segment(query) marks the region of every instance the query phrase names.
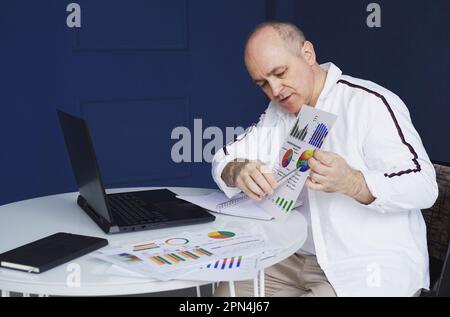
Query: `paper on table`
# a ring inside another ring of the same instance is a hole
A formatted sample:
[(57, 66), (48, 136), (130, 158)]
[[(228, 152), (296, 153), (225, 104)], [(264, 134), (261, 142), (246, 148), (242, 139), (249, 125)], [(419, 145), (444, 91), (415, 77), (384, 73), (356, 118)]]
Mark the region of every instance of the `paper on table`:
[(216, 213), (224, 214), (234, 216), (263, 220), (269, 220), (273, 219), (273, 216), (269, 214), (261, 208), (256, 203), (251, 200), (246, 201), (234, 206), (224, 209), (220, 209), (216, 206), (227, 201), (228, 199), (225, 194), (219, 191), (216, 191), (210, 194), (198, 196), (177, 196), (177, 198), (187, 201), (204, 208)]
[[(232, 257), (223, 259), (219, 259), (209, 264), (191, 271), (186, 271), (176, 278), (180, 280), (201, 281), (226, 281), (231, 280), (236, 281), (253, 279), (257, 275), (259, 258), (258, 256), (254, 256), (246, 257), (241, 256), (237, 257)], [(159, 281), (156, 279), (152, 279), (136, 272), (113, 264), (105, 273), (120, 277), (137, 278), (144, 279), (148, 281)]]
[(111, 275), (118, 276), (123, 276), (130, 277), (141, 278), (145, 279), (149, 281), (159, 281), (156, 279), (152, 279), (148, 277), (147, 277), (143, 274), (127, 269), (126, 269), (115, 264), (112, 264), (104, 273)]
[(263, 253), (266, 242), (262, 235), (238, 228), (226, 228), (222, 230), (208, 228), (201, 231), (180, 233), (151, 241), (143, 241), (119, 247), (106, 248), (90, 254), (93, 257), (118, 266), (126, 271), (132, 271), (144, 277), (165, 281), (176, 279), (189, 273), (216, 262), (221, 259), (235, 258), (238, 264), (242, 264), (239, 271), (244, 273), (244, 265), (241, 261), (242, 257), (258, 256)]

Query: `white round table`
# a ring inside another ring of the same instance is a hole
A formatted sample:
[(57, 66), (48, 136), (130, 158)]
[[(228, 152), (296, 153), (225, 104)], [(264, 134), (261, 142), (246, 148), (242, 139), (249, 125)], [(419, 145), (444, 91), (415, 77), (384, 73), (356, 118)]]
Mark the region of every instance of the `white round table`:
[[(298, 212), (293, 212), (285, 223), (249, 219), (215, 214), (216, 220), (210, 223), (145, 231), (133, 233), (107, 235), (77, 206), (76, 199), (79, 193), (66, 193), (27, 200), (0, 206), (0, 254), (7, 251), (57, 232), (63, 232), (107, 238), (110, 246), (114, 246), (159, 238), (176, 233), (186, 231), (195, 231), (207, 228), (214, 229), (226, 227), (234, 227), (249, 228), (257, 225), (266, 235), (268, 239), (284, 247), (278, 255), (261, 262), (262, 268), (266, 268), (280, 262), (296, 252), (305, 243), (307, 232), (307, 225), (303, 216)], [(166, 282), (150, 281), (142, 278), (113, 275), (107, 272), (111, 265), (98, 260), (87, 255), (41, 274), (32, 274), (0, 268), (0, 286), (3, 296), (8, 296), (10, 291), (26, 294), (33, 294), (67, 296), (97, 296), (142, 294), (196, 287), (198, 292), (200, 285), (212, 284), (210, 282), (203, 282), (174, 280)], [(212, 189), (180, 188), (167, 188), (179, 195), (199, 195), (211, 193)], [(157, 189), (158, 188), (128, 188), (122, 189), (107, 190), (108, 193)], [(80, 271), (80, 285), (69, 282), (73, 277), (74, 269)], [(263, 295), (264, 283), (262, 277), (260, 288)], [(260, 276), (264, 276), (263, 269)]]

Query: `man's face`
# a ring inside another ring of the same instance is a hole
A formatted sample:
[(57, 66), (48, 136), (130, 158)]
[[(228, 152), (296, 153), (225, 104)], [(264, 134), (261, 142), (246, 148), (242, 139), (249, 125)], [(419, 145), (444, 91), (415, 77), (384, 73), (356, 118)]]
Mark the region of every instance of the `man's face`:
[(312, 68), (311, 61), (307, 61), (303, 53), (297, 54), (285, 44), (275, 31), (271, 30), (264, 30), (253, 37), (248, 44), (246, 51), (245, 62), (250, 75), (256, 83), (272, 101), (277, 103), (290, 113), (298, 113), (303, 105), (309, 104), (312, 98), (314, 83), (314, 74)]

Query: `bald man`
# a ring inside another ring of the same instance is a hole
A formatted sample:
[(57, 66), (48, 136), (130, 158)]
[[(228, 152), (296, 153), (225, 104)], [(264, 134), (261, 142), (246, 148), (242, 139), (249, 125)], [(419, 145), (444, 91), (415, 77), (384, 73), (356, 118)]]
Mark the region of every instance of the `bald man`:
[[(414, 296), (429, 287), (428, 259), (425, 224), (420, 210), (433, 206), (438, 194), (435, 172), (407, 110), (400, 98), (386, 89), (371, 82), (343, 75), (339, 68), (331, 63), (321, 65), (317, 63), (314, 46), (295, 25), (279, 22), (269, 22), (258, 26), (250, 36), (245, 49), (245, 62), (250, 76), (271, 100), (257, 125), (251, 127), (233, 143), (229, 144), (215, 154), (211, 173), (220, 189), (230, 198), (242, 191), (257, 202), (276, 190), (277, 183), (271, 171), (278, 159), (279, 147), (288, 135), (302, 106), (307, 105), (338, 115), (338, 119), (322, 148), (308, 161), (311, 171), (304, 190), (298, 199), (304, 203), (298, 210), (308, 221), (308, 239), (300, 250), (284, 261), (266, 270), (266, 294), (270, 296)], [(253, 282), (245, 281), (236, 283), (237, 296), (252, 296)], [(223, 282), (216, 292), (216, 296), (228, 296), (228, 284)]]

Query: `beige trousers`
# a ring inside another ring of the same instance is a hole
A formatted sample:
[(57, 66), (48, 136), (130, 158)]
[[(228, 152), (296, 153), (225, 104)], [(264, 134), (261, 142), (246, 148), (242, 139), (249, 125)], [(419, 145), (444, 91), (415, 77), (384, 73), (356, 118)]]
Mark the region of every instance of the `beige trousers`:
[[(269, 297), (336, 297), (337, 295), (319, 265), (315, 256), (308, 256), (295, 254), (285, 260), (271, 267), (265, 269), (265, 295)], [(252, 297), (254, 293), (254, 287), (253, 280), (247, 281), (235, 282), (236, 297)], [(216, 297), (230, 297), (229, 283), (221, 282), (214, 295)]]

